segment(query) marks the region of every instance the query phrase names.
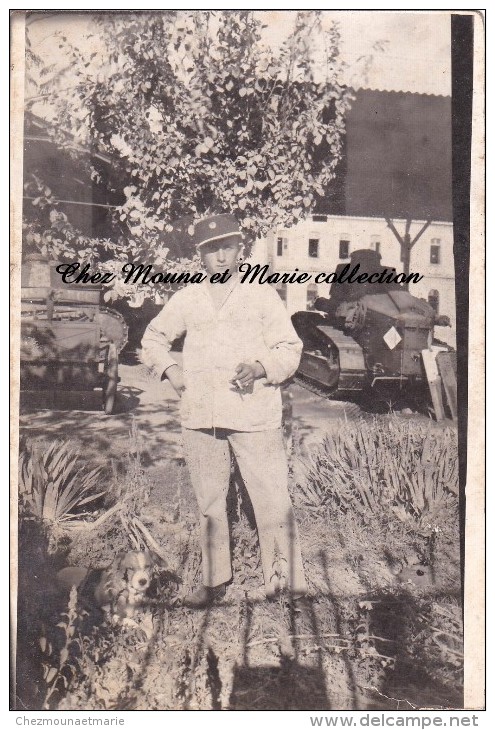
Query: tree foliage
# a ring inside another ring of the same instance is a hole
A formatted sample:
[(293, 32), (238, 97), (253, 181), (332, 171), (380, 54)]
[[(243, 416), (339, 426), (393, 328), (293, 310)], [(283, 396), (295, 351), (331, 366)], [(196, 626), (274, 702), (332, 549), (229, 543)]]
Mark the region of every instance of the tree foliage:
[[(162, 262), (170, 258), (170, 238), (176, 220), (189, 216), (191, 221), (207, 213), (230, 212), (237, 216), (249, 243), (278, 226), (292, 226), (311, 212), (335, 174), (336, 166), (341, 157), (345, 115), (351, 100), (350, 90), (342, 85), (338, 27), (323, 30), (320, 12), (296, 12), (293, 30), (283, 43), (272, 43), (262, 22), (263, 14), (246, 11), (174, 11), (96, 14), (93, 31), (78, 49), (61, 35), (60, 44), (71, 61), (75, 83), (66, 87), (67, 73), (50, 103), (57, 141), (62, 146), (75, 143), (105, 152), (114, 159), (109, 184), (124, 190), (126, 202), (115, 212), (122, 232), (119, 258)], [(193, 247), (183, 253), (191, 258)]]

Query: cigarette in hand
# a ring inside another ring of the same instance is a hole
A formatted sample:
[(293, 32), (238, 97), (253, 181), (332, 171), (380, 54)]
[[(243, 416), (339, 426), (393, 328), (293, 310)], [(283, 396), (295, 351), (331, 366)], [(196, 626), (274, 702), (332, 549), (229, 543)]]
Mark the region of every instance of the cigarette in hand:
[(244, 389), (242, 385), (238, 379), (234, 379), (232, 382), (235, 384), (239, 392), (239, 394), (241, 398), (242, 401), (243, 399), (243, 393)]

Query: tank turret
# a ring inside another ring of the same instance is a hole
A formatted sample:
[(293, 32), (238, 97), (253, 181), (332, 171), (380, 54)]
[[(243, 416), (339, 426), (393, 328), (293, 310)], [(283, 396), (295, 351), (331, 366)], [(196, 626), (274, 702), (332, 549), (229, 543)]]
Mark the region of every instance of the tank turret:
[(303, 353), (297, 375), (298, 382), (329, 398), (359, 402), (382, 399), (384, 395), (388, 397), (403, 396), (409, 393), (428, 399), (428, 387), (422, 353), (434, 345), (434, 325), (447, 322), (447, 318), (437, 315), (428, 302), (412, 295), (404, 286), (393, 281), (382, 283), (337, 282), (346, 266), (351, 270), (358, 264), (360, 273), (380, 273), (393, 271), (393, 267), (382, 267), (379, 253), (369, 250), (360, 250), (352, 253), (349, 264), (340, 264), (335, 271), (335, 282), (331, 285), (329, 298), (320, 297), (315, 302), (313, 311), (296, 312), (292, 317), (293, 324), (304, 345)]

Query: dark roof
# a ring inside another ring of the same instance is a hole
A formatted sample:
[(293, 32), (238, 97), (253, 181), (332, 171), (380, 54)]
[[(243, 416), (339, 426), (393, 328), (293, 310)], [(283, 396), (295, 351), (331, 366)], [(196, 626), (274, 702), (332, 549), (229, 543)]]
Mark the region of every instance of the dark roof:
[[(428, 219), (452, 221), (451, 142), (451, 98), (447, 97), (407, 92), (358, 89), (347, 117), (343, 159), (337, 167), (337, 176), (314, 212), (341, 215)], [(108, 155), (97, 150), (80, 148), (67, 134), (67, 147), (61, 150), (52, 140), (48, 132), (50, 124), (27, 112), (25, 118), (24, 172), (42, 169), (44, 178), (59, 198), (74, 200), (93, 208), (92, 213), (72, 204), (70, 218), (78, 217), (74, 224), (82, 230), (90, 229), (96, 234), (109, 220), (104, 207), (123, 204), (123, 192), (106, 184), (115, 163)], [(96, 185), (90, 174), (91, 165), (100, 171), (103, 183)]]
[(391, 92), (363, 89), (358, 91), (346, 121), (344, 185), (345, 215), (406, 217), (452, 221), (451, 141), (451, 98), (406, 92)]

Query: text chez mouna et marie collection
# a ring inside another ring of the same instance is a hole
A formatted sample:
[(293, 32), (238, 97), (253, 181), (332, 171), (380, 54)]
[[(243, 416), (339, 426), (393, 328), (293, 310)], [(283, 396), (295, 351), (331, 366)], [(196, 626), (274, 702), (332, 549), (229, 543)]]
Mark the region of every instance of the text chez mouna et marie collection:
[[(312, 282), (319, 284), (329, 283), (342, 284), (364, 283), (379, 284), (401, 284), (418, 283), (424, 277), (417, 273), (397, 273), (395, 268), (385, 268), (378, 272), (360, 272), (360, 264), (351, 265), (347, 264), (338, 272), (322, 272), (313, 274), (295, 269), (291, 272), (278, 273), (269, 271), (269, 265), (251, 264), (244, 262), (238, 266), (240, 283), (275, 284), (301, 284)], [(201, 283), (207, 279), (208, 275), (202, 272), (165, 272), (153, 271), (153, 266), (139, 263), (125, 263), (121, 270), (123, 280), (125, 284), (174, 284)], [(60, 264), (55, 268), (65, 284), (108, 284), (115, 280), (116, 273), (91, 271), (89, 264), (82, 265), (77, 262)], [(213, 274), (208, 278), (211, 283), (225, 283), (233, 276), (228, 269), (223, 272)]]

